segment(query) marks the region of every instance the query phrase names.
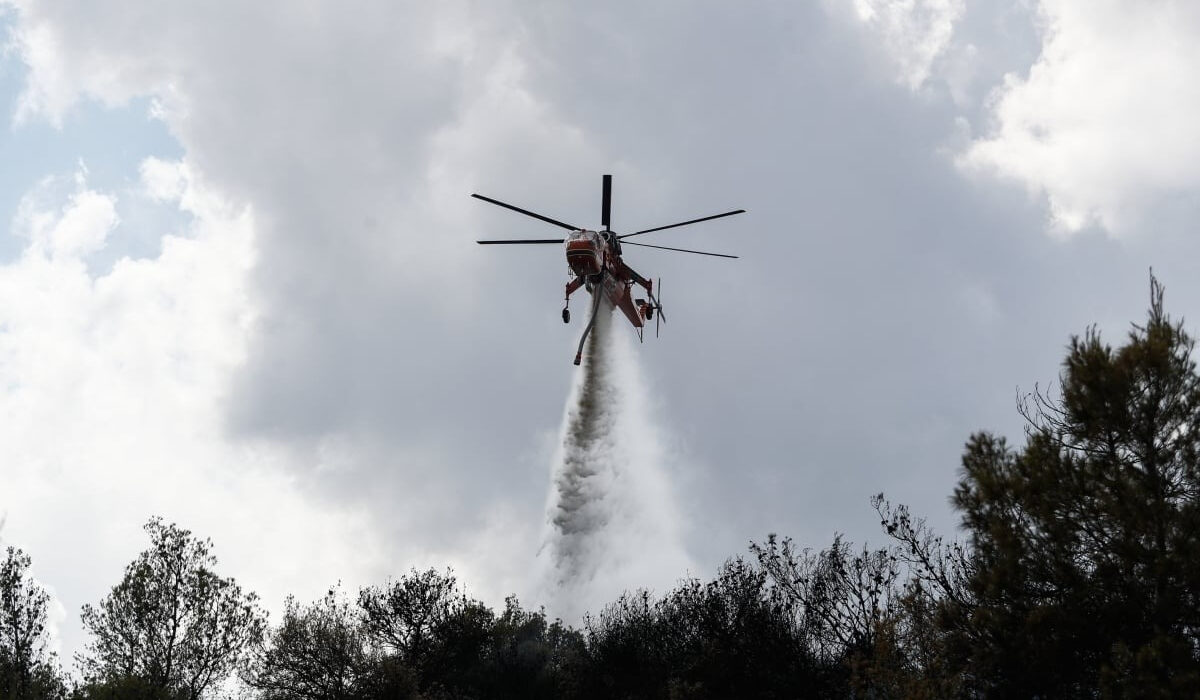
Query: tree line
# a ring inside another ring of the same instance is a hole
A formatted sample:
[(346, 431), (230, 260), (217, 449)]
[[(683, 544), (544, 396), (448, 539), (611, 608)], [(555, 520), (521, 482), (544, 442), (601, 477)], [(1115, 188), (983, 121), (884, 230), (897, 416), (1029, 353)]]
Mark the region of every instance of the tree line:
[(946, 541), (906, 508), (873, 497), (885, 545), (859, 548), (839, 538), (817, 552), (772, 535), (727, 561), (711, 580), (687, 579), (661, 596), (632, 590), (572, 627), (510, 597), (499, 611), (467, 596), (450, 571), (417, 571), (351, 593), (335, 585), (318, 601), (287, 600), (280, 621), (270, 624), (255, 595), (218, 573), (211, 542), (159, 518), (146, 523), (149, 544), (101, 602), (83, 607), (81, 620), (91, 639), (69, 679), (47, 647), (47, 595), (32, 578), (30, 556), (9, 546), (0, 569), (0, 700), (196, 700), (234, 696), (267, 700), (409, 698), (789, 698), (1194, 697), (1200, 695), (1200, 382), (1190, 336), (1164, 313), (1162, 287), (1152, 278), (1149, 317), (1113, 349), (1094, 327), (1071, 339), (1055, 390), (1035, 389), (1018, 403), (1028, 423), (1023, 446), (983, 431), (968, 438), (951, 500), (961, 522), (961, 541)]

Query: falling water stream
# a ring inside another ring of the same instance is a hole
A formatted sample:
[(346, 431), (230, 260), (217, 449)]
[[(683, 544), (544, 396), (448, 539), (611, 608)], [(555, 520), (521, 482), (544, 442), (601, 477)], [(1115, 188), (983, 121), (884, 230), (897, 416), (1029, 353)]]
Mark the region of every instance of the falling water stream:
[(685, 522), (676, 506), (665, 445), (659, 429), (650, 421), (650, 400), (630, 344), (615, 326), (612, 308), (605, 300), (600, 306), (596, 322), (566, 405), (548, 501), (548, 530), (543, 553), (549, 553), (548, 586), (552, 612), (570, 621), (616, 598), (626, 589), (667, 587), (688, 573), (691, 563), (681, 542)]

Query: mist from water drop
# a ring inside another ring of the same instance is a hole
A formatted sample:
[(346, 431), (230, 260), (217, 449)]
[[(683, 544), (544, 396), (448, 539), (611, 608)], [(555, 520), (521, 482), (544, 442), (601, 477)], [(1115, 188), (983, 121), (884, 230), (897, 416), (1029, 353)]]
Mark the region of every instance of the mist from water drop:
[(640, 588), (665, 590), (694, 569), (683, 545), (684, 522), (674, 501), (668, 452), (660, 429), (652, 421), (651, 400), (642, 379), (630, 338), (616, 329), (611, 305), (603, 301), (566, 405), (559, 444), (554, 457), (548, 501), (547, 533), (542, 551), (550, 613), (575, 623), (587, 612), (594, 613), (625, 591)]

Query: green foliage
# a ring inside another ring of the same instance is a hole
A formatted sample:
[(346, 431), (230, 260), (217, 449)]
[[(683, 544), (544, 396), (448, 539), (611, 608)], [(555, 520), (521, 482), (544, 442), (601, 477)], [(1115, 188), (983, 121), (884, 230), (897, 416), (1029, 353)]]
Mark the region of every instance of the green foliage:
[(189, 697), (185, 691), (165, 689), (145, 679), (135, 676), (124, 675), (118, 676), (114, 675), (107, 678), (89, 680), (76, 687), (69, 696), (71, 700), (185, 700)]
[[(455, 674), (453, 665), (442, 666), (440, 676), (446, 685), (461, 696), (496, 698), (558, 698), (567, 696), (572, 671), (582, 654), (583, 640), (581, 634), (563, 626), (560, 621), (548, 622), (543, 611), (524, 611), (516, 597), (506, 598), (504, 613), (493, 617), (491, 611), (480, 604), (473, 619), (486, 624), (475, 628), (476, 634), (466, 637), (483, 642), (474, 648), (474, 656), (462, 654), (456, 656), (446, 655), (447, 660), (456, 659), (461, 673)], [(448, 628), (442, 636), (449, 641), (453, 636)]]
[(47, 638), (46, 618), (49, 596), (32, 578), (29, 572), (31, 561), (30, 557), (20, 550), (10, 546), (6, 548), (4, 559), (0, 564), (0, 700), (35, 700), (61, 698), (65, 692), (55, 658), (46, 650)]
[(891, 593), (887, 612), (878, 622), (872, 646), (850, 658), (851, 686), (870, 697), (942, 698), (968, 695), (961, 658), (949, 644), (946, 629), (956, 628), (964, 610), (973, 610), (974, 599), (967, 585), (976, 565), (970, 550), (959, 543), (948, 543), (930, 530), (923, 519), (914, 519), (906, 506), (893, 506), (879, 494), (872, 499), (884, 530), (894, 543), (888, 550), (889, 557), (902, 573), (890, 585), (902, 586), (900, 592)]
[(380, 682), (372, 673), (376, 659), (369, 650), (367, 636), (354, 609), (347, 603), (337, 588), (332, 588), (321, 600), (309, 606), (301, 606), (290, 596), (286, 602), (282, 621), (272, 632), (266, 645), (261, 646), (245, 676), (250, 685), (260, 690), (263, 700), (350, 700), (367, 697), (368, 688)]
[(382, 587), (371, 587), (361, 590), (355, 610), (335, 590), (312, 606), (302, 606), (289, 599), (283, 620), (270, 636), (246, 675), (247, 683), (268, 700), (402, 698), (557, 698), (566, 695), (564, 679), (583, 652), (582, 636), (557, 622), (548, 623), (543, 612), (525, 611), (514, 596), (509, 598), (501, 615), (460, 593), (451, 572), (415, 571)]
[(1191, 357), (1194, 342), (1162, 310), (1162, 287), (1154, 279), (1147, 325), (1135, 327), (1119, 350), (1105, 345), (1094, 328), (1071, 341), (1057, 398), (1037, 390), (1022, 406), (1030, 425), (1025, 448), (1012, 451), (1002, 438), (978, 433), (968, 443), (954, 503), (970, 536), (973, 566), (968, 583), (972, 599), (946, 616), (948, 640), (979, 693), (1023, 696), (1090, 697), (1102, 694), (1175, 697), (1200, 694), (1200, 566), (1200, 378)]
[(244, 593), (232, 578), (220, 578), (213, 570), (217, 562), (211, 551), (211, 541), (195, 538), (190, 532), (154, 517), (144, 527), (152, 542), (126, 569), (123, 579), (98, 606), (84, 605), (81, 620), (94, 639), (78, 662), (90, 685), (100, 692), (105, 688), (138, 688), (137, 692), (196, 700), (204, 698), (245, 662), (251, 649), (260, 641), (265, 627), (265, 616), (257, 605), (257, 595)]
[(380, 587), (365, 588), (359, 594), (359, 606), (363, 612), (367, 632), (375, 643), (395, 653), (408, 665), (418, 667), (424, 662), (432, 644), (435, 630), (445, 623), (470, 601), (456, 594), (456, 579), (448, 570), (444, 575), (430, 569), (423, 572), (411, 571), (409, 575)]
[(714, 580), (705, 584), (692, 578), (656, 601), (646, 592), (625, 595), (586, 623), (588, 663), (583, 671), (586, 684), (579, 697), (652, 697), (656, 698), (797, 697), (818, 692), (824, 679), (796, 627), (786, 603), (773, 590), (764, 571), (739, 558), (727, 562)]

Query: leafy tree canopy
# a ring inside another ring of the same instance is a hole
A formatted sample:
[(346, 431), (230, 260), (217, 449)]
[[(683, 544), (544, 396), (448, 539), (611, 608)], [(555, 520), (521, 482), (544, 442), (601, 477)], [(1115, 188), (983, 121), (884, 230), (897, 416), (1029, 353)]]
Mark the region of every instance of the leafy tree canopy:
[(251, 648), (261, 640), (267, 622), (254, 593), (244, 593), (234, 579), (221, 577), (214, 572), (217, 563), (209, 540), (200, 540), (189, 531), (154, 517), (144, 527), (151, 544), (125, 570), (124, 577), (97, 606), (85, 605), (82, 612), (83, 625), (94, 637), (86, 652), (78, 658), (80, 668), (93, 684), (135, 683), (149, 692), (194, 700), (206, 697), (245, 663)]
[(47, 608), (50, 596), (34, 581), (30, 572), (31, 558), (20, 550), (10, 546), (6, 548), (4, 557), (0, 564), (0, 700), (48, 699), (61, 697), (65, 692), (55, 657), (48, 651)]

